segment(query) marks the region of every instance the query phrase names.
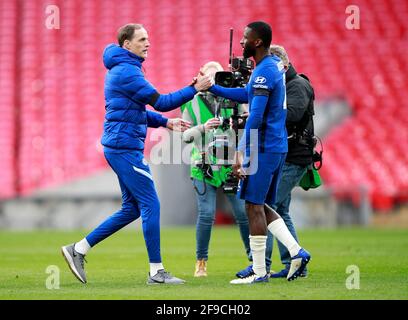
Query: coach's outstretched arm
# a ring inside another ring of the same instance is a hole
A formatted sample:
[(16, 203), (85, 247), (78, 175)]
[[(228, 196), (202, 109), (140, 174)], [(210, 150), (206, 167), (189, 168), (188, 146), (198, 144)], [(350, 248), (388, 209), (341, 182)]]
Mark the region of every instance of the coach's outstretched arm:
[(147, 110), (146, 115), (147, 122), (147, 126), (153, 128), (166, 127), (169, 119), (165, 117), (159, 113), (153, 111)]
[(227, 99), (235, 101), (239, 103), (248, 103), (248, 94), (246, 88), (226, 88), (218, 85), (214, 85), (208, 90), (212, 93), (217, 96), (220, 96)]
[(123, 90), (131, 93), (130, 98), (135, 101), (139, 101), (143, 104), (150, 104), (156, 111), (165, 112), (173, 110), (179, 107), (183, 104), (191, 100), (197, 92), (206, 90), (212, 85), (209, 76), (199, 75), (194, 85), (187, 86), (177, 91), (167, 94), (160, 94), (152, 84), (144, 78), (144, 76), (140, 70), (136, 69), (134, 74), (128, 74), (123, 81)]
[(155, 110), (163, 112), (170, 111), (179, 107), (183, 104), (191, 100), (198, 91), (207, 90), (211, 85), (211, 81), (209, 77), (204, 75), (199, 75), (195, 84), (194, 85), (190, 85), (175, 92), (167, 94), (161, 94), (157, 92), (153, 93), (149, 102), (149, 104), (153, 106)]
[(163, 127), (173, 131), (176, 131), (183, 132), (191, 127), (191, 122), (180, 118), (170, 118), (170, 119), (163, 116), (159, 113), (149, 110), (147, 110), (147, 126), (152, 128), (156, 128)]

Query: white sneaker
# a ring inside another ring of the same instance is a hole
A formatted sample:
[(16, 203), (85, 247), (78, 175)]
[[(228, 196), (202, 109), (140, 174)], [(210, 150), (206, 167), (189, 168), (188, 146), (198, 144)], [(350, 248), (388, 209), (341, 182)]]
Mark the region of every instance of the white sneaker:
[(258, 277), (254, 274), (249, 276), (248, 277), (235, 279), (230, 281), (230, 284), (252, 284), (257, 283), (268, 282), (269, 280), (269, 276), (267, 273), (266, 275), (262, 277)]

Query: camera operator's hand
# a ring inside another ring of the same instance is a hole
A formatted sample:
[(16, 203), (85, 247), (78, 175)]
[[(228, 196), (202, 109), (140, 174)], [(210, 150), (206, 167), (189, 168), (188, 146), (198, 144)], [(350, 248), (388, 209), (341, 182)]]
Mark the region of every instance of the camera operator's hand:
[(244, 129), (245, 127), (246, 119), (248, 118), (249, 114), (248, 112), (243, 112), (239, 117), (237, 121), (237, 127), (235, 126), (234, 121), (231, 116), (229, 122), (230, 128), (234, 130), (240, 129)]
[(186, 130), (191, 127), (191, 123), (188, 121), (184, 120), (180, 118), (174, 118), (172, 119), (168, 119), (167, 125), (166, 127), (171, 130), (180, 132), (184, 132)]
[(241, 180), (245, 179), (245, 173), (242, 167), (243, 160), (243, 156), (242, 152), (238, 151), (236, 151), (234, 157), (233, 172), (234, 176)]
[(221, 125), (221, 123), (220, 119), (216, 118), (210, 118), (204, 125), (204, 130), (207, 131), (211, 130), (212, 129), (216, 128)]
[(249, 112), (244, 112), (238, 120), (238, 129), (242, 129), (245, 128), (246, 121), (249, 116)]
[(194, 87), (197, 91), (205, 91), (209, 89), (212, 85), (212, 80), (210, 76), (206, 75), (205, 75), (200, 71), (199, 75), (197, 77)]
[(240, 117), (244, 119), (244, 118), (248, 118), (249, 114), (249, 112), (245, 112), (241, 114)]

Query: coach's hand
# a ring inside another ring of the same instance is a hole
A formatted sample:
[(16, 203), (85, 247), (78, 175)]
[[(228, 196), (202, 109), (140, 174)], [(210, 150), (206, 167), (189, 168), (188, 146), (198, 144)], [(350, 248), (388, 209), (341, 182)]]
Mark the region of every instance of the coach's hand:
[[(194, 87), (197, 91), (205, 91), (209, 89), (212, 85), (212, 80), (210, 76), (206, 75), (203, 74), (201, 70), (197, 77)], [(194, 82), (194, 79), (193, 80)]]
[(238, 151), (236, 151), (234, 156), (233, 173), (239, 180), (245, 179), (245, 174), (244, 170), (242, 166), (243, 160), (243, 156), (242, 152)]
[(184, 132), (186, 130), (191, 127), (191, 123), (188, 121), (184, 120), (180, 118), (174, 118), (172, 119), (168, 119), (167, 125), (166, 127), (171, 130), (180, 132)]
[(193, 77), (192, 81), (191, 81), (190, 85), (193, 86), (197, 83), (197, 77)]

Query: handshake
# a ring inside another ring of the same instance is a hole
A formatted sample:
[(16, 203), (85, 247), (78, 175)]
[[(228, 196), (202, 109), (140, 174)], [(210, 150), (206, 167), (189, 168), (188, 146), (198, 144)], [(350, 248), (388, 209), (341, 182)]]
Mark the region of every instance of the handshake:
[[(201, 69), (199, 73), (196, 77), (194, 77), (190, 85), (193, 85), (196, 91), (205, 91), (209, 89), (213, 84), (213, 78), (209, 75), (204, 74), (204, 73)], [(168, 119), (166, 127), (173, 131), (183, 132), (191, 127), (191, 122), (185, 120), (180, 118)], [(205, 125), (205, 129), (208, 130), (212, 128), (217, 127), (220, 123), (219, 119), (212, 119)]]
[(214, 83), (213, 82), (213, 78), (209, 75), (204, 74), (201, 69), (199, 73), (196, 77), (194, 77), (191, 83), (197, 91), (205, 91), (209, 89)]

